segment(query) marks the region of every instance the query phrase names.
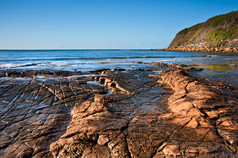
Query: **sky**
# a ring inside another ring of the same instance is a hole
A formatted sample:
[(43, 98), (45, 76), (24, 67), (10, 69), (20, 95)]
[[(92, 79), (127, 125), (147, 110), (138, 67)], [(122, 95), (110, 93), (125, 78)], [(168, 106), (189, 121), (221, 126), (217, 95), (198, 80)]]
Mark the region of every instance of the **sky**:
[(0, 0), (0, 49), (136, 49), (159, 48), (163, 48), (167, 47), (178, 32), (183, 29), (205, 21), (211, 17), (233, 11), (238, 10), (238, 0)]

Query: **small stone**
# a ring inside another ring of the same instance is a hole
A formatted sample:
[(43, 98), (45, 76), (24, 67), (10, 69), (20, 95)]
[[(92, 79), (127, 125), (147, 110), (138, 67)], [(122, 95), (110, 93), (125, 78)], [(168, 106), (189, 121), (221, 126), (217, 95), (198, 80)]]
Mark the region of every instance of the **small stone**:
[(143, 62), (137, 61), (133, 63), (137, 64), (143, 64)]

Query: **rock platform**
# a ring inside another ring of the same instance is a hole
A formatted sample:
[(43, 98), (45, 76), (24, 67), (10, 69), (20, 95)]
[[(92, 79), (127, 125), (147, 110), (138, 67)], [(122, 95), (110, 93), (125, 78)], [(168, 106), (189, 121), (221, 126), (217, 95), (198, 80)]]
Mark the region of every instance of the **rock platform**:
[(153, 49), (151, 50), (164, 51), (171, 51), (186, 52), (201, 52), (205, 53), (203, 52), (210, 53), (238, 53), (238, 48), (236, 47), (229, 47), (225, 48), (219, 47), (203, 47), (199, 48), (189, 47), (177, 47), (175, 48), (169, 48), (157, 49)]
[(0, 81), (0, 157), (48, 157), (56, 157), (60, 158), (69, 157), (106, 157), (110, 158), (123, 157), (153, 158), (162, 157), (237, 157), (238, 135), (238, 98), (236, 89), (222, 84), (217, 85), (198, 77), (192, 77), (191, 73), (196, 73), (197, 69), (193, 69), (182, 65), (159, 63), (149, 63), (157, 68), (149, 70), (145, 69), (127, 70), (118, 69), (100, 70), (88, 73), (72, 73), (60, 72), (56, 73), (48, 72), (3, 72)]

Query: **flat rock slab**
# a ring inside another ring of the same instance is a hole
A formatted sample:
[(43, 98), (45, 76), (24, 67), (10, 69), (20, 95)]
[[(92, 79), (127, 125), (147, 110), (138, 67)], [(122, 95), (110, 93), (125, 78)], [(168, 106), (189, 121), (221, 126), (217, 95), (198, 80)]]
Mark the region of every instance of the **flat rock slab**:
[(36, 156), (40, 157), (48, 152), (50, 144), (58, 139), (65, 132), (70, 120), (70, 114), (71, 110), (75, 104), (83, 102), (95, 94), (95, 90), (98, 94), (104, 93), (103, 87), (95, 85), (87, 85), (87, 78), (70, 79), (64, 78), (54, 78), (44, 77), (29, 78), (0, 78), (0, 100), (1, 110), (0, 115), (1, 119), (0, 124), (0, 146), (1, 150), (0, 157), (27, 157)]
[(88, 77), (77, 75), (73, 77), (55, 76), (38, 76), (31, 72), (32, 76), (26, 75), (30, 78), (17, 78), (17, 76), (0, 78), (0, 149), (0, 157), (124, 157), (237, 157), (238, 110), (237, 105), (237, 97), (232, 90), (219, 86), (210, 85), (201, 79), (189, 76), (190, 69), (179, 65), (153, 63), (154, 66), (160, 66), (173, 67), (168, 70), (157, 73), (161, 69), (145, 70), (103, 70), (92, 72)]

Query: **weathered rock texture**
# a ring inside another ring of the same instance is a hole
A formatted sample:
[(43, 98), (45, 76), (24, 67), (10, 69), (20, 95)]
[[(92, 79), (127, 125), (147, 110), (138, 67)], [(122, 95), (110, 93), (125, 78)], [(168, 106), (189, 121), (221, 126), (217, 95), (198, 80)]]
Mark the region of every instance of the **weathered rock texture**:
[[(238, 109), (237, 105), (238, 101), (237, 95), (222, 87), (211, 85), (190, 76), (182, 69), (171, 69), (161, 73), (160, 83), (166, 84), (174, 90), (173, 95), (169, 97), (168, 102), (169, 108), (172, 113), (161, 116), (161, 118), (170, 119), (171, 122), (182, 127), (178, 133), (174, 133), (179, 135), (179, 146), (177, 143), (171, 145), (177, 145), (176, 148), (179, 149), (178, 155), (190, 156), (221, 157), (232, 157), (233, 154), (237, 153), (238, 133)], [(195, 141), (200, 143), (194, 146)], [(161, 154), (166, 156), (162, 151)]]
[(186, 52), (199, 52), (214, 53), (238, 53), (238, 47), (230, 47), (226, 48), (216, 47), (207, 47), (207, 46), (200, 48), (196, 48), (184, 46), (180, 46), (182, 47), (169, 48), (159, 49), (155, 49), (153, 50), (164, 51), (171, 51)]
[(161, 157), (237, 157), (238, 126), (237, 121), (238, 116), (237, 95), (229, 89), (207, 83), (201, 79), (190, 77), (188, 73), (194, 70), (181, 65), (157, 63), (150, 64), (158, 67), (157, 71), (163, 66), (171, 68), (156, 74), (154, 71), (140, 70), (102, 70), (95, 72), (89, 78), (83, 77), (66, 78), (64, 77), (40, 78), (36, 75), (32, 78), (0, 78), (1, 119), (0, 144), (0, 157), (57, 157), (61, 158), (68, 157)]
[(0, 119), (1, 117), (0, 126), (0, 157), (42, 157), (48, 154), (49, 145), (54, 141), (56, 141), (65, 131), (70, 119), (70, 112), (75, 103), (79, 104), (95, 94), (99, 94), (104, 92), (102, 87), (94, 85), (88, 85), (86, 78), (68, 79), (67, 78), (56, 78), (12, 78), (0, 78)]
[(78, 157), (76, 156), (86, 157), (151, 157), (155, 154), (158, 147), (167, 137), (174, 128), (168, 127), (162, 122), (158, 121), (158, 116), (166, 112), (167, 110), (166, 103), (163, 103), (163, 99), (167, 96), (162, 90), (155, 77), (149, 77), (149, 72), (128, 71), (126, 72), (113, 73), (107, 72), (107, 77), (95, 77), (92, 79), (99, 80), (105, 87), (105, 88), (110, 90), (112, 94), (108, 95), (98, 95), (91, 100), (88, 101), (74, 107), (73, 111), (71, 112), (72, 120), (67, 129), (67, 132), (57, 141), (52, 144), (50, 150), (55, 157)]
[(159, 49), (161, 50), (176, 51), (181, 51), (204, 52), (228, 52), (226, 53), (238, 52), (237, 47), (238, 49), (238, 11), (234, 11), (227, 14), (216, 16), (207, 20), (208, 21), (193, 26), (189, 28), (185, 28), (185, 29), (179, 32), (170, 44), (168, 48), (164, 49)]

